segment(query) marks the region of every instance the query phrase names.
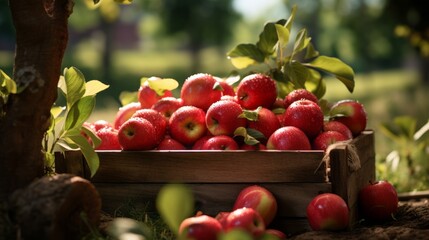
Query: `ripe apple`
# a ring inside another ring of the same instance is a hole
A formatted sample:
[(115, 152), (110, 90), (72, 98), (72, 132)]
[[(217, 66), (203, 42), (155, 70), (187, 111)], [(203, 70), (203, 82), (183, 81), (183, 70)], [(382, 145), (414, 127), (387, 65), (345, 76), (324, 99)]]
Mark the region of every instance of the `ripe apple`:
[(277, 203), (276, 199), (272, 193), (267, 189), (261, 186), (257, 185), (251, 185), (242, 189), (236, 199), (234, 204), (233, 209), (234, 210), (245, 207), (254, 209), (260, 214), (264, 221), (265, 226), (267, 226), (271, 223), (275, 216), (277, 212)]
[(205, 111), (209, 108), (209, 106), (220, 99), (222, 95), (221, 91), (215, 88), (217, 82), (214, 77), (208, 74), (198, 73), (200, 74), (195, 74), (187, 78), (184, 82), (181, 91), (181, 98), (183, 101), (184, 105), (188, 105), (197, 107)]
[(342, 123), (348, 127), (351, 131), (354, 137), (355, 136), (359, 135), (362, 131), (366, 129), (367, 119), (367, 115), (364, 106), (357, 101), (348, 99), (346, 100), (342, 100), (337, 102), (331, 107), (330, 111), (330, 115), (333, 119)]
[(290, 126), (285, 126), (287, 127), (282, 127), (275, 131), (270, 137), (267, 142), (267, 149), (284, 150), (311, 150), (311, 146), (310, 142), (308, 138), (303, 131), (296, 127)]
[(252, 110), (260, 106), (267, 108), (270, 108), (276, 100), (277, 96), (277, 91), (276, 82), (268, 76), (259, 73), (249, 75), (242, 79), (238, 86), (237, 85), (236, 95), (239, 103), (243, 108)]
[(206, 140), (204, 144), (202, 145), (201, 150), (235, 150), (239, 149), (238, 145), (235, 140), (231, 137), (226, 135), (218, 135), (216, 136), (210, 137), (210, 138)]
[[(266, 239), (273, 239), (272, 237), (275, 237), (273, 238), (279, 240), (285, 240), (287, 238), (285, 233), (279, 230), (275, 229), (266, 229), (263, 236), (272, 236), (271, 237), (271, 238), (266, 237), (268, 238)], [(262, 237), (261, 239), (265, 239), (266, 238)]]
[(307, 135), (309, 139), (311, 139), (318, 135), (322, 130), (324, 122), (324, 115), (319, 105), (312, 101), (306, 99), (300, 100), (294, 102), (287, 108), (285, 112), (284, 121), (283, 126), (294, 126), (300, 129)]
[(191, 149), (194, 150), (202, 150), (202, 148), (205, 142), (213, 136), (209, 134), (209, 135), (202, 136), (202, 137), (200, 138), (192, 145)]
[(103, 128), (114, 128), (112, 124), (105, 120), (98, 120), (92, 123), (93, 130), (97, 131)]
[(123, 150), (149, 150), (154, 149), (157, 144), (157, 140), (155, 136), (155, 129), (153, 125), (147, 120), (142, 118), (131, 118), (122, 125), (118, 131), (118, 139), (121, 146)]
[(133, 102), (119, 108), (118, 112), (116, 114), (114, 121), (114, 127), (115, 129), (119, 129), (124, 122), (131, 118), (131, 117), (137, 110), (141, 109), (141, 106), (139, 102)]
[(292, 104), (294, 102), (300, 100), (305, 99), (318, 103), (318, 98), (311, 92), (305, 89), (296, 89), (294, 90), (288, 94), (286, 96), (284, 99), (284, 107), (286, 108)]
[(267, 148), (264, 144), (258, 143), (260, 144), (251, 145), (244, 143), (240, 146), (239, 150), (240, 149), (241, 150), (256, 151), (263, 150), (267, 150)]
[(218, 220), (210, 216), (206, 215), (201, 215), (193, 217), (187, 218), (180, 223), (179, 230), (179, 239), (184, 239), (205, 240), (216, 240), (218, 236), (222, 231), (222, 227)]
[(306, 209), (307, 218), (310, 225), (313, 230), (317, 231), (321, 230), (336, 231), (345, 229), (348, 225), (349, 221), (349, 210), (347, 205), (343, 199), (339, 196), (335, 194), (331, 193), (325, 193), (315, 196), (308, 205)]
[(147, 120), (154, 126), (155, 132), (155, 137), (158, 144), (164, 137), (166, 133), (168, 123), (164, 116), (160, 113), (155, 110), (151, 109), (140, 109), (135, 112), (132, 116), (132, 118), (143, 118)]
[(169, 136), (165, 136), (163, 140), (158, 144), (157, 149), (158, 150), (186, 150), (187, 148), (182, 144), (178, 141), (174, 139)]
[(225, 80), (218, 77), (215, 77), (215, 78), (222, 89), (222, 96), (235, 96), (235, 92), (233, 87), (227, 82)]
[(173, 97), (166, 97), (159, 100), (154, 104), (153, 103), (152, 109), (153, 109), (161, 113), (166, 119), (168, 121), (172, 114), (179, 108), (183, 106), (183, 102), (182, 99)]
[(280, 128), (280, 124), (279, 120), (275, 114), (270, 110), (266, 108), (262, 107), (261, 107), (254, 110), (255, 114), (253, 118), (251, 117), (247, 117), (247, 127), (256, 130), (260, 132), (265, 136), (265, 140), (262, 142), (265, 143), (272, 134), (275, 131)]
[(180, 142), (186, 146), (190, 146), (191, 145), (200, 138), (206, 134), (205, 112), (201, 109), (194, 106), (183, 106), (175, 111), (172, 115), (169, 120), (169, 128), (171, 137)]
[(264, 221), (260, 215), (257, 211), (251, 208), (240, 208), (233, 211), (227, 216), (226, 223), (226, 231), (230, 231), (234, 229), (240, 229), (248, 232), (254, 237), (259, 237), (264, 233), (265, 229)]
[(325, 151), (328, 147), (328, 146), (332, 144), (340, 141), (344, 141), (349, 140), (349, 139), (339, 132), (335, 131), (325, 131), (327, 132), (322, 132), (313, 140), (312, 149), (317, 150), (321, 150)]
[(221, 225), (224, 230), (226, 229), (227, 218), (230, 213), (231, 212), (224, 211), (220, 211), (222, 212), (218, 212), (218, 213), (215, 217), (215, 219), (217, 219)]
[(335, 131), (339, 132), (344, 135), (347, 139), (352, 139), (353, 137), (353, 135), (349, 128), (347, 126), (340, 122), (338, 121), (332, 120), (330, 121), (326, 121), (324, 122), (323, 131)]
[(208, 109), (206, 113), (206, 125), (208, 129), (212, 135), (224, 135), (233, 136), (235, 130), (239, 127), (245, 127), (247, 122), (245, 118), (239, 118), (243, 111), (241, 107), (238, 103), (231, 101), (225, 100), (221, 100), (212, 104)]
[(96, 131), (96, 135), (101, 139), (101, 144), (95, 149), (98, 150), (121, 150), (121, 145), (119, 144), (118, 137), (118, 131), (112, 127), (105, 127)]
[(371, 183), (360, 190), (359, 195), (359, 206), (360, 211), (365, 219), (376, 222), (380, 222), (392, 219), (392, 215), (396, 213), (398, 206), (398, 198), (396, 190), (393, 185), (386, 181), (376, 181), (378, 182)]
[(138, 99), (141, 105), (141, 108), (151, 108), (153, 104), (154, 104), (160, 99), (166, 97), (171, 97), (173, 96), (171, 91), (169, 90), (164, 90), (162, 95), (158, 95), (156, 91), (151, 88), (149, 84), (149, 81), (154, 81), (161, 80), (161, 78), (155, 77), (151, 77), (141, 85), (138, 90)]

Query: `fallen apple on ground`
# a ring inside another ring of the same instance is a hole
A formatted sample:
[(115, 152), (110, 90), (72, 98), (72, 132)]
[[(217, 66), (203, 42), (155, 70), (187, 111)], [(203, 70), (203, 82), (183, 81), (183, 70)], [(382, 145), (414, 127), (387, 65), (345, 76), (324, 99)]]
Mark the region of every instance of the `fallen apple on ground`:
[(316, 231), (322, 230), (335, 231), (343, 230), (348, 227), (349, 221), (349, 210), (347, 205), (343, 199), (339, 196), (335, 194), (331, 193), (324, 193), (314, 197), (308, 205), (306, 210), (307, 218), (311, 228)]

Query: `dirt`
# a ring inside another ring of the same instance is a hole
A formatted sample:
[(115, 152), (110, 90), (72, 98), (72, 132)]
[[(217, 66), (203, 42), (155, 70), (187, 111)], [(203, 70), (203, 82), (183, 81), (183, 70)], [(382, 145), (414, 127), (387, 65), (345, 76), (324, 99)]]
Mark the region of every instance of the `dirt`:
[(400, 203), (399, 207), (394, 219), (383, 224), (376, 225), (363, 222), (353, 230), (340, 232), (325, 232), (321, 231), (317, 232), (316, 231), (308, 232), (289, 238), (291, 239), (297, 240), (318, 239), (345, 239), (349, 240), (362, 239), (398, 239), (398, 240), (402, 239), (406, 240), (411, 239), (415, 240), (420, 239), (429, 239), (429, 199), (423, 199), (421, 200), (414, 200)]

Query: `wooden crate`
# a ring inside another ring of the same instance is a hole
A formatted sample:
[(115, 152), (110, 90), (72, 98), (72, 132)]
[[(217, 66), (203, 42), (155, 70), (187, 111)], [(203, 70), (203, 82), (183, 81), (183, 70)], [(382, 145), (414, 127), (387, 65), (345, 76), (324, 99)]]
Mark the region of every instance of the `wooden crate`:
[[(347, 203), (351, 211), (350, 220), (351, 227), (355, 224), (358, 218), (357, 213), (357, 195), (359, 190), (371, 180), (375, 180), (375, 161), (374, 140), (373, 131), (365, 131), (351, 142), (356, 146), (361, 165), (360, 169), (353, 171), (349, 168), (347, 161), (348, 149), (344, 147), (337, 147), (330, 152), (331, 171), (326, 182), (325, 165), (318, 169), (324, 155), (322, 151), (144, 151), (99, 151), (100, 167), (97, 173), (91, 180), (98, 190), (102, 198), (103, 210), (112, 213), (119, 207), (131, 199), (134, 204), (144, 204), (151, 203), (148, 208), (154, 210), (153, 203), (159, 190), (164, 184), (175, 182), (185, 183), (190, 186), (194, 193), (197, 201), (196, 208), (210, 215), (215, 215), (220, 211), (230, 211), (234, 201), (240, 190), (249, 185), (258, 184), (267, 188), (275, 195), (279, 204), (277, 216), (272, 227), (279, 228), (290, 234), (309, 230), (305, 211), (308, 204), (317, 194), (324, 192), (332, 192), (341, 196)], [(89, 179), (89, 172), (81, 152), (70, 152), (56, 154), (56, 169), (58, 173), (66, 172), (82, 176)]]

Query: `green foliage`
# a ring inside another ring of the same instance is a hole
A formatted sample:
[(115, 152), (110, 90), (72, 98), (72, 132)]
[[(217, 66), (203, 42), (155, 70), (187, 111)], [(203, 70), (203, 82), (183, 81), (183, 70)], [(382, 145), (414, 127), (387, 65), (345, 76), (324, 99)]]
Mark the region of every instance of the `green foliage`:
[(5, 73), (0, 69), (0, 120), (4, 115), (5, 114), (4, 109), (3, 109), (7, 102), (10, 94), (16, 94), (17, 92), (17, 86), (15, 82)]
[(386, 123), (382, 124), (381, 129), (382, 133), (390, 139), (395, 145), (395, 150), (391, 151), (385, 158), (378, 170), (383, 178), (388, 179), (397, 187), (398, 191), (403, 191), (424, 190), (429, 188), (429, 121), (419, 129), (417, 129), (417, 119), (408, 116), (395, 117), (392, 123)]
[(326, 85), (321, 73), (330, 74), (334, 76), (344, 84), (351, 93), (354, 89), (354, 72), (352, 68), (340, 60), (336, 58), (320, 55), (311, 42), (311, 37), (309, 37), (306, 29), (301, 29), (297, 34), (293, 43), (290, 42), (290, 36), (296, 11), (296, 6), (294, 6), (291, 15), (288, 20), (282, 19), (276, 22), (270, 22), (266, 24), (256, 44), (239, 44), (226, 54), (234, 66), (245, 75), (250, 73), (256, 69), (263, 69), (258, 71), (269, 75), (279, 83), (279, 95), (284, 96), (294, 89), (303, 88), (311, 90), (320, 100), (326, 92)]
[(166, 184), (159, 192), (156, 201), (156, 206), (161, 217), (166, 223), (176, 236), (178, 235), (179, 226), (184, 219), (190, 217), (194, 211), (194, 197), (192, 192), (186, 185), (180, 184)]
[[(64, 74), (60, 78), (58, 85), (59, 90), (65, 98), (67, 106), (63, 107), (53, 106), (51, 109), (51, 126), (45, 134), (42, 144), (46, 159), (45, 165), (49, 174), (53, 170), (54, 164), (54, 151), (59, 150), (79, 150), (83, 153), (88, 165), (92, 176), (95, 174), (99, 166), (99, 159), (97, 154), (94, 149), (100, 144), (100, 140), (91, 129), (83, 126), (85, 121), (89, 118), (95, 106), (95, 100), (96, 94), (108, 88), (108, 86), (97, 80), (93, 80), (86, 82), (82, 73), (76, 67), (64, 68)], [(91, 139), (91, 144), (88, 140), (82, 133)]]

